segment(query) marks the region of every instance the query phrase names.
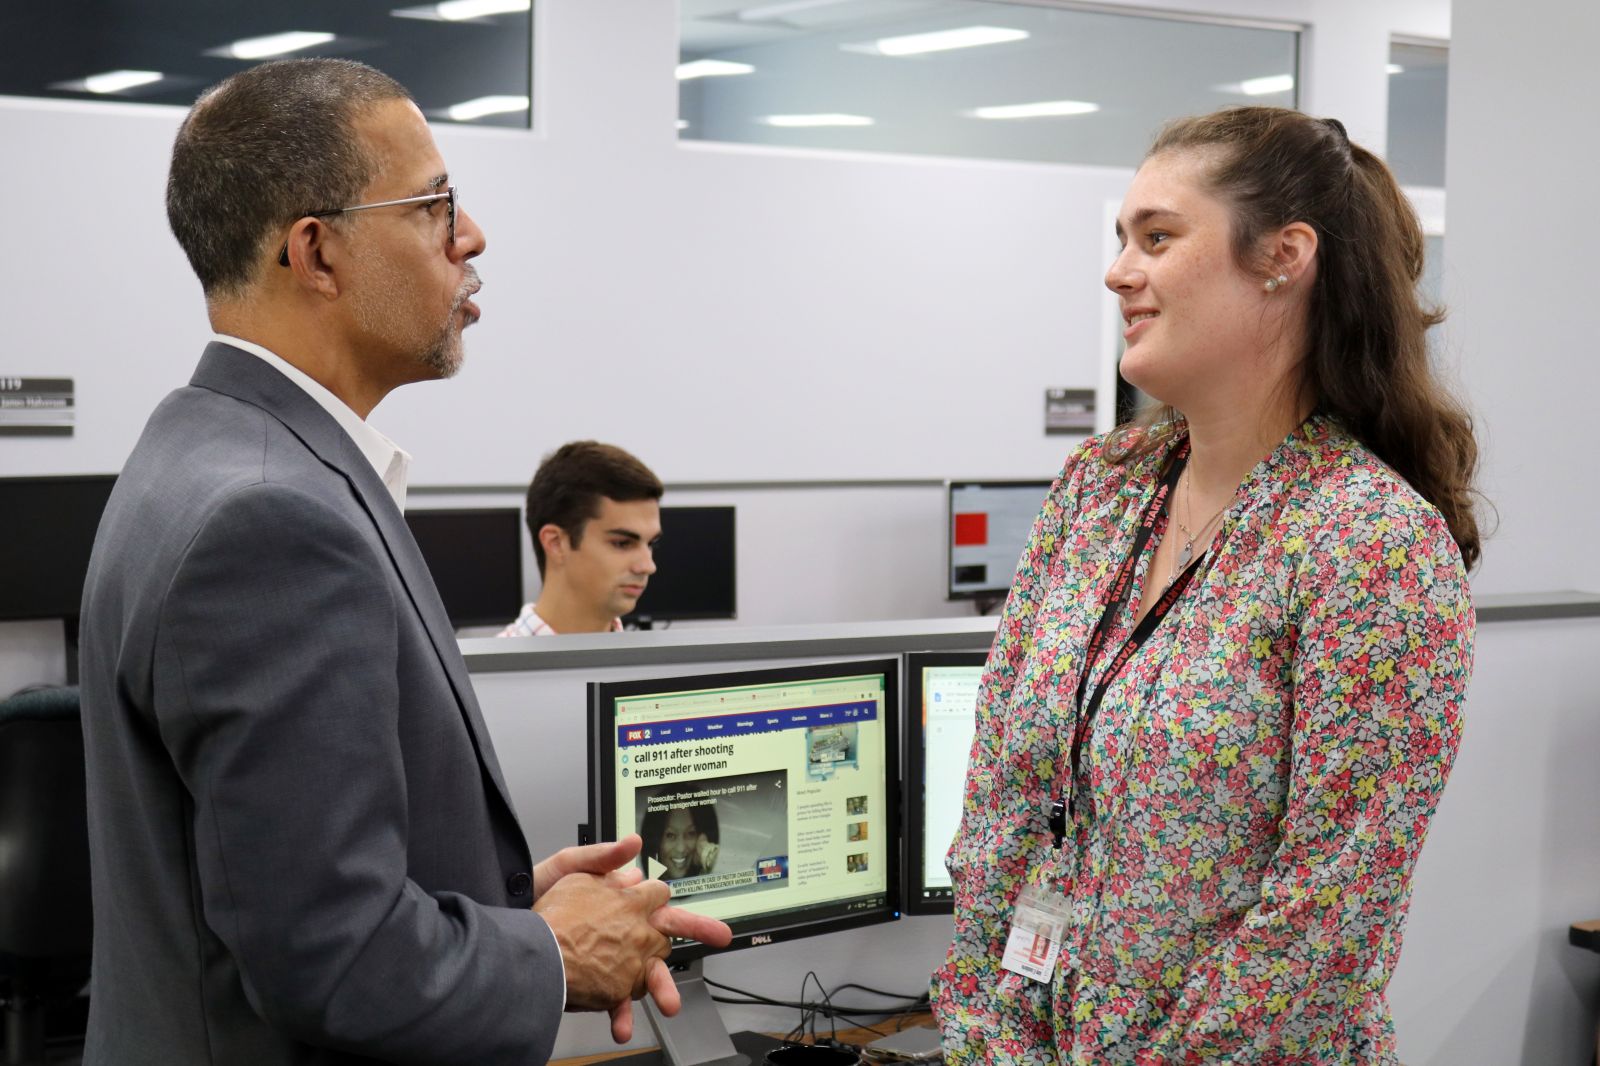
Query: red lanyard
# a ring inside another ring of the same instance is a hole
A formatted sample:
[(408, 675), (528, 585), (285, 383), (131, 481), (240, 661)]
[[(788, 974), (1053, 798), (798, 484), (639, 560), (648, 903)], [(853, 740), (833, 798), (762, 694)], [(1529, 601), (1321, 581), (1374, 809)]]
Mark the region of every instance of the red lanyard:
[[(1171, 582), (1112, 659), (1086, 702), (1085, 695), (1090, 675), (1104, 652), (1108, 635), (1131, 593), (1137, 562), (1152, 535), (1162, 510), (1166, 507), (1190, 455), (1187, 439), (1171, 458), (1169, 467), (1144, 511), (1134, 543), (1114, 580), (1111, 598), (1093, 632), (1086, 650), (1076, 701), (1078, 716), (1071, 747), (1070, 775), (1067, 784), (1071, 810), (1076, 815), (1079, 811), (1077, 782), (1084, 748), (1092, 731), (1093, 722), (1106, 691), (1121, 671), (1170, 612), (1209, 555), (1209, 550), (1187, 567)], [(1053, 824), (1060, 818), (1060, 830), (1057, 834), (1058, 846), (1064, 835), (1064, 810), (1056, 803), (1057, 812), (1052, 818)]]

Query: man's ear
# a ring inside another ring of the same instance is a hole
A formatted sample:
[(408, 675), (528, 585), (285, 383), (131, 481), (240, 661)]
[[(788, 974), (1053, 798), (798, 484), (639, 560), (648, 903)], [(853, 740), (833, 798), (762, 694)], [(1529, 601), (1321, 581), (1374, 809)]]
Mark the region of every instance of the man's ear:
[(547, 523), (538, 530), (539, 541), (544, 550), (547, 568), (553, 563), (565, 564), (567, 552), (571, 550), (565, 530), (553, 523)]
[(329, 225), (321, 219), (308, 216), (300, 219), (291, 227), (280, 263), (286, 256), (289, 269), (298, 285), (327, 299), (336, 299), (341, 293), (341, 269), (344, 261), (342, 248), (337, 246), (337, 236)]

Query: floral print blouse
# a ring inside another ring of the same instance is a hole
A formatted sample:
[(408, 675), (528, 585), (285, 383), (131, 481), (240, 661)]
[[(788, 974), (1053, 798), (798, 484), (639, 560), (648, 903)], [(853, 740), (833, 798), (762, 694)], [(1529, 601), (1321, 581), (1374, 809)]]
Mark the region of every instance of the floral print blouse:
[[(1459, 552), (1440, 513), (1333, 421), (1313, 416), (1249, 473), (1225, 515), (1213, 547), (1173, 610), (1107, 687), (1074, 782), (1067, 780), (1083, 653), (1177, 437), (1155, 453), (1119, 466), (1105, 460), (1105, 438), (1091, 440), (1072, 456), (1052, 489), (1025, 549), (982, 682), (961, 825), (948, 858), (956, 894), (954, 943), (933, 984), (948, 1063), (1168, 1064), (1173, 1063), (1395, 1063), (1394, 1033), (1384, 991), (1398, 957), (1413, 868), (1457, 749), (1475, 625)], [(999, 967), (1016, 897), (1025, 882), (1063, 892), (1072, 915), (1052, 981), (1039, 984)], [(1163, 513), (1135, 572), (1135, 586), (1088, 678), (1092, 687), (1131, 631), (1150, 560), (1167, 524)], [(1058, 849), (1049, 824), (1050, 803), (1087, 788)]]

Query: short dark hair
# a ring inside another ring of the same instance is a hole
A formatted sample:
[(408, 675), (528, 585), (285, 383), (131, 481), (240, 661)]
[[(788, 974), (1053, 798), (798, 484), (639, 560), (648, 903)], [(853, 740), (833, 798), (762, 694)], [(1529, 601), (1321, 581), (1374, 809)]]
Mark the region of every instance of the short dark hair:
[(665, 486), (651, 470), (630, 453), (613, 445), (588, 440), (566, 443), (543, 459), (528, 488), (525, 514), (541, 579), (545, 573), (546, 557), (538, 532), (549, 523), (562, 529), (575, 546), (580, 543), (584, 525), (599, 513), (599, 502), (602, 497), (621, 502), (661, 499)]
[(375, 177), (379, 163), (366, 151), (353, 127), (358, 115), (379, 102), (411, 97), (397, 81), (366, 64), (342, 59), (305, 59), (267, 62), (234, 75), (203, 93), (176, 134), (167, 186), (168, 222), (208, 297), (239, 295), (271, 258), (268, 246), (280, 236), (278, 231), (309, 212), (351, 205)]

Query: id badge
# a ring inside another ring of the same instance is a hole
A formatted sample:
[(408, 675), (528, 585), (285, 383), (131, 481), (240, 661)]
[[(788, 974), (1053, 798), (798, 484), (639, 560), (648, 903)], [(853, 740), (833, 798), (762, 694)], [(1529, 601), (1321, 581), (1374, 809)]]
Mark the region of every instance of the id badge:
[(1023, 887), (1016, 898), (1010, 930), (1001, 962), (1002, 967), (1037, 982), (1047, 982), (1051, 980), (1060, 952), (1070, 913), (1069, 905), (1062, 894), (1044, 887), (1030, 884)]

